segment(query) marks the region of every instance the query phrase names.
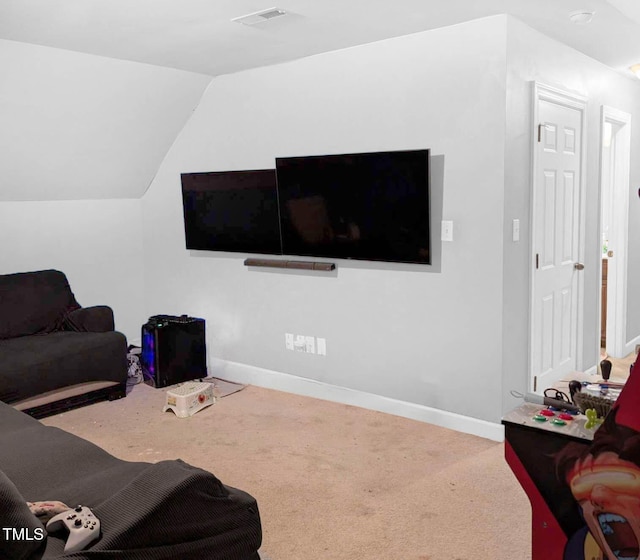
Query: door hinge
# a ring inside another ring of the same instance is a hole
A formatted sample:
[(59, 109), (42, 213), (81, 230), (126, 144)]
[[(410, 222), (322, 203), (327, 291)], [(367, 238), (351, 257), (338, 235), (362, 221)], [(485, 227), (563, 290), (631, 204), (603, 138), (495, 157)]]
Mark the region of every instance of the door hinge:
[(540, 143), (542, 138), (542, 129), (544, 125), (545, 124), (540, 123), (538, 126), (538, 143)]
[(536, 392), (537, 390), (537, 376), (534, 376), (534, 378), (533, 391)]
[(539, 255), (540, 254), (536, 253), (535, 262), (535, 268), (538, 269), (539, 269)]

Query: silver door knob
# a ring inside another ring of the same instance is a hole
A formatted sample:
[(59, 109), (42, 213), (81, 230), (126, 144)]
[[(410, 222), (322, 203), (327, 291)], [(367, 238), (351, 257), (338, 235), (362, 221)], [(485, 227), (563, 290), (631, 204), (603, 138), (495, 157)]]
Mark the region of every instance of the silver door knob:
[(580, 263), (575, 263), (574, 266), (575, 269), (578, 270), (583, 270), (585, 268), (584, 264)]

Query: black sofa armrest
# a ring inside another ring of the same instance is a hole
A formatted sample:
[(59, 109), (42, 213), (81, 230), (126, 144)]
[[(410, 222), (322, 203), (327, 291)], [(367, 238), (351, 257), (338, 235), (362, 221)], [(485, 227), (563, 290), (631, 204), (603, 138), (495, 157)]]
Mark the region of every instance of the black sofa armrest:
[(114, 316), (111, 307), (104, 306), (96, 306), (77, 309), (69, 313), (64, 320), (64, 330), (69, 330), (79, 332), (106, 332), (114, 330)]
[[(43, 555), (45, 548), (46, 531), (43, 525), (30, 510), (27, 503), (11, 480), (0, 470), (0, 502), (2, 506), (0, 510), (0, 525), (4, 533), (0, 539), (0, 558), (9, 558), (17, 560), (39, 560)], [(26, 530), (28, 538), (11, 536), (10, 530), (21, 531)]]
[(103, 529), (101, 539), (91, 546), (89, 558), (111, 558), (116, 552), (128, 560), (148, 560), (174, 558), (185, 560), (199, 560), (212, 557), (218, 560), (247, 560), (255, 557), (262, 540), (260, 516), (255, 498), (240, 490), (223, 485), (213, 474), (178, 460), (161, 461), (148, 466), (136, 476), (121, 482), (121, 488), (104, 501), (90, 509), (100, 519)]

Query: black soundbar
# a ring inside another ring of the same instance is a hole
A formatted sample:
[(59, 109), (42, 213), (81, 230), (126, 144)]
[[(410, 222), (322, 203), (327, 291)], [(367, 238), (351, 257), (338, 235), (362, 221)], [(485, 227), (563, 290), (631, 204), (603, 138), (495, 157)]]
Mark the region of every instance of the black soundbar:
[(266, 267), (309, 270), (331, 271), (335, 269), (335, 264), (328, 262), (316, 262), (306, 261), (265, 259), (255, 258), (247, 258), (244, 262), (244, 266)]

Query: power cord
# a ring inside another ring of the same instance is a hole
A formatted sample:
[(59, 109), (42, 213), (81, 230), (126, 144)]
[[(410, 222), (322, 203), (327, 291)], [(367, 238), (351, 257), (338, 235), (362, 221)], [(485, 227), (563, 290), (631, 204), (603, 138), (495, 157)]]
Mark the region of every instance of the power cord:
[(567, 394), (562, 391), (552, 388), (546, 388), (543, 393), (545, 397), (550, 398), (570, 404), (572, 403), (572, 401)]

